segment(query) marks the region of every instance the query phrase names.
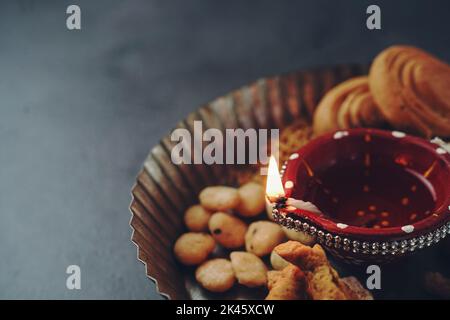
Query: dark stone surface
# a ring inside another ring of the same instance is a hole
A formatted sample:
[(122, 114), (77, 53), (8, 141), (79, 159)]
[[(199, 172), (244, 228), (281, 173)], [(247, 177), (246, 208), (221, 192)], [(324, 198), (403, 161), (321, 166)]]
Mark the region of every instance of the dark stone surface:
[[(130, 241), (129, 214), (130, 190), (135, 176), (150, 148), (182, 118), (202, 103), (259, 77), (317, 65), (370, 61), (375, 54), (390, 44), (407, 43), (422, 47), (450, 61), (449, 3), (442, 1), (375, 1), (382, 6), (383, 31), (368, 31), (365, 27), (365, 10), (370, 1), (257, 1), (150, 1), (17, 1), (0, 4), (0, 292), (0, 298), (60, 298), (64, 299), (93, 298), (158, 298), (153, 285), (145, 276), (143, 265), (136, 260), (136, 248)], [(72, 3), (80, 4), (82, 11), (82, 31), (68, 31), (65, 26), (65, 8)], [(82, 270), (82, 290), (67, 291), (65, 269), (70, 264), (79, 264)]]

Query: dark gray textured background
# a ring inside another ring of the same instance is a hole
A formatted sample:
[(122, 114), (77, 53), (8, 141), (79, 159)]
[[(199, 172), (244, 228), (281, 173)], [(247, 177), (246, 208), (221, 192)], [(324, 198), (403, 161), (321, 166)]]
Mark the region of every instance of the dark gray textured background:
[[(145, 276), (143, 265), (136, 260), (135, 246), (130, 242), (129, 214), (130, 190), (134, 179), (149, 149), (183, 117), (201, 104), (259, 77), (312, 66), (351, 62), (367, 62), (384, 47), (396, 43), (407, 43), (423, 47), (450, 62), (449, 1), (221, 1), (69, 1), (50, 1), (2, 1), (0, 5), (0, 298), (59, 298), (63, 299), (94, 298), (158, 298), (153, 285)], [(382, 31), (368, 31), (365, 27), (365, 8), (374, 2), (382, 6)], [(82, 31), (68, 31), (65, 26), (65, 8), (72, 3), (80, 5), (82, 10)], [(79, 264), (82, 270), (82, 290), (67, 291), (65, 269), (70, 264)]]

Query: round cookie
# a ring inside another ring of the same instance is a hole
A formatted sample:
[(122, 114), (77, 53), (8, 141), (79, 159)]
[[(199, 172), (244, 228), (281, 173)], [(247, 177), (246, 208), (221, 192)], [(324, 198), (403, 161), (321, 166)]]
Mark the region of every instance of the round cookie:
[(206, 209), (212, 211), (226, 211), (234, 208), (239, 204), (240, 200), (239, 194), (237, 189), (231, 187), (223, 186), (212, 186), (204, 188), (200, 193), (199, 198), (200, 204)]
[(245, 236), (245, 242), (246, 250), (260, 257), (270, 254), (273, 249), (279, 244), (283, 242), (286, 238), (284, 233), (280, 226), (274, 222), (266, 221), (258, 221), (251, 224), (250, 225)]
[(259, 184), (254, 182), (249, 182), (240, 187), (238, 191), (240, 198), (240, 202), (236, 209), (239, 214), (244, 217), (251, 217), (255, 216), (259, 214), (264, 211), (265, 205), (265, 191), (263, 187)]
[(212, 236), (208, 234), (204, 233), (198, 233), (191, 232), (183, 234), (179, 237), (175, 243), (174, 248), (174, 253), (178, 261), (186, 265), (197, 265), (205, 261), (209, 255), (215, 248), (215, 242)]
[(392, 46), (381, 52), (374, 60), (369, 73), (369, 83), (372, 94), (383, 115), (391, 125), (398, 129), (417, 133), (427, 137), (436, 136), (450, 137), (450, 66), (422, 50), (408, 46)]
[(224, 292), (230, 289), (234, 285), (235, 281), (235, 277), (231, 262), (226, 259), (217, 258), (207, 261), (198, 267), (195, 273), (195, 277), (197, 281), (201, 286), (209, 291), (214, 292)]
[(332, 131), (357, 127), (375, 127), (384, 123), (384, 120), (374, 101), (369, 89), (368, 77), (364, 76), (360, 76), (344, 81), (329, 91), (321, 100), (314, 114), (313, 125), (315, 135), (323, 134)]
[(200, 205), (193, 205), (186, 210), (184, 217), (184, 221), (187, 227), (190, 231), (197, 232), (206, 231), (208, 228), (208, 223), (212, 213), (205, 209)]
[(217, 212), (210, 217), (209, 224), (209, 229), (212, 235), (216, 241), (224, 247), (229, 249), (233, 249), (238, 248), (243, 246), (245, 242), (245, 236), (247, 229), (247, 225), (243, 221), (238, 218), (226, 213), (221, 212)]
[(265, 286), (267, 282), (267, 268), (262, 260), (254, 254), (246, 252), (232, 252), (230, 255), (231, 263), (236, 277), (239, 283), (245, 286), (250, 287), (256, 287)]

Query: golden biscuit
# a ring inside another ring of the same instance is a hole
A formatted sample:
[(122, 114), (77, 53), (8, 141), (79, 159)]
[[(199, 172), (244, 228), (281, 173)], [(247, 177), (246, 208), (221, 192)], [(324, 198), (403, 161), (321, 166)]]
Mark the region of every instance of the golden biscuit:
[(245, 286), (250, 287), (256, 287), (265, 286), (267, 282), (267, 268), (262, 260), (254, 254), (246, 252), (232, 252), (230, 255), (231, 263), (236, 277), (239, 283)]
[(224, 292), (230, 289), (234, 285), (235, 281), (235, 276), (233, 271), (232, 266), (230, 261), (226, 259), (222, 259), (218, 258), (207, 261), (198, 267), (195, 273), (195, 277), (197, 281), (201, 286), (209, 291), (214, 292)]
[(186, 210), (184, 217), (184, 221), (187, 227), (190, 231), (197, 232), (206, 231), (208, 228), (208, 223), (212, 213), (205, 209), (200, 205), (193, 205)]
[(239, 194), (237, 189), (231, 187), (223, 186), (212, 186), (204, 188), (200, 193), (199, 198), (200, 204), (206, 209), (212, 211), (226, 211), (234, 208), (239, 204), (240, 200)]
[(243, 246), (245, 242), (245, 236), (247, 229), (247, 225), (243, 221), (238, 218), (226, 213), (219, 212), (212, 215), (209, 221), (209, 229), (212, 235), (216, 241), (224, 247), (229, 249), (233, 249), (238, 248)]
[(285, 235), (283, 231), (279, 225), (273, 222), (267, 221), (258, 221), (251, 224), (250, 225), (245, 236), (245, 242), (246, 250), (260, 257), (270, 254), (275, 247), (286, 239)]
[(186, 265), (196, 265), (201, 263), (205, 261), (209, 255), (215, 248), (215, 242), (212, 236), (208, 234), (204, 233), (196, 233), (190, 232), (184, 234), (179, 237), (175, 243), (174, 248), (174, 253), (178, 261)]
[(244, 217), (251, 217), (255, 216), (259, 214), (264, 211), (265, 205), (265, 191), (263, 187), (259, 184), (254, 182), (249, 182), (240, 187), (238, 191), (240, 198), (240, 202), (236, 209), (239, 214)]

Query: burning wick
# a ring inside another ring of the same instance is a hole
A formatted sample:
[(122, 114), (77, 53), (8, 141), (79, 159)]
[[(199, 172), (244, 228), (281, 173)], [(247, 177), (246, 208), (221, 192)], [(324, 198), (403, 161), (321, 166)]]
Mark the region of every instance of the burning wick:
[(315, 205), (310, 202), (306, 202), (304, 201), (291, 198), (287, 198), (283, 187), (281, 178), (278, 169), (277, 163), (274, 157), (271, 155), (269, 162), (267, 181), (266, 188), (267, 206), (268, 214), (270, 215), (273, 208), (279, 209), (288, 207), (300, 209), (309, 211), (318, 214), (323, 214)]
[(266, 188), (266, 196), (270, 202), (277, 202), (278, 199), (285, 197), (285, 194), (280, 175), (278, 171), (278, 166), (274, 156), (271, 156), (269, 162), (267, 181)]
[(285, 194), (280, 175), (278, 171), (278, 166), (274, 156), (270, 156), (269, 163), (268, 171), (266, 187), (266, 207), (268, 216), (271, 217), (272, 215), (272, 211), (274, 208), (278, 209), (286, 207), (286, 199)]

